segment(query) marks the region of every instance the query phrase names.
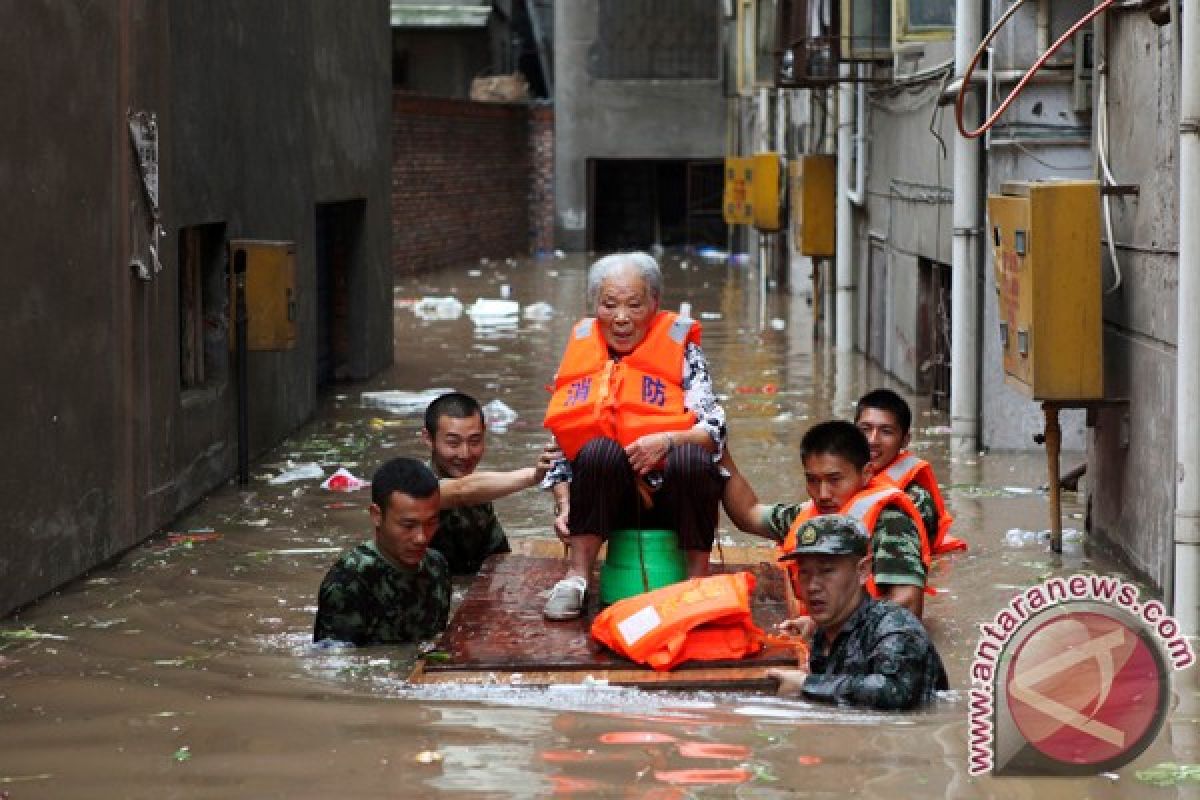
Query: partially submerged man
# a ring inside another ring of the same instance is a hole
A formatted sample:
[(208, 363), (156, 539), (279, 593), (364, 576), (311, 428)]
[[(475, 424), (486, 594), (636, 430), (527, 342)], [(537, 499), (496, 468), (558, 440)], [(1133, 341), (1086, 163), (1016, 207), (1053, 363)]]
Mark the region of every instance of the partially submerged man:
[(359, 645), (411, 642), (431, 637), (446, 629), (451, 596), (450, 572), (444, 556), (427, 548), (438, 525), (439, 485), (430, 469), (413, 458), (397, 458), (382, 465), (372, 477), (370, 514), (374, 529), (374, 538), (341, 555), (325, 576), (318, 594), (318, 604), (313, 641), (334, 640)]
[(858, 400), (854, 424), (866, 435), (870, 448), (872, 469), (881, 480), (889, 481), (906, 492), (920, 512), (933, 555), (968, 549), (965, 541), (948, 533), (954, 519), (947, 511), (932, 466), (907, 450), (911, 439), (912, 412), (906, 401), (894, 391), (882, 388), (869, 391)]
[(948, 689), (948, 680), (941, 658), (920, 621), (907, 608), (871, 598), (864, 588), (871, 574), (867, 531), (857, 519), (842, 515), (818, 516), (801, 524), (795, 548), (783, 558), (798, 568), (798, 588), (816, 626), (808, 663), (795, 670), (773, 669), (767, 674), (780, 682), (779, 694), (881, 710), (911, 709), (934, 698), (936, 691)]
[[(781, 542), (781, 556), (793, 551), (798, 529), (807, 521), (819, 515), (840, 513), (856, 517), (870, 533), (872, 573), (867, 583), (870, 594), (908, 608), (918, 618), (922, 615), (930, 554), (919, 512), (900, 489), (873, 480), (868, 442), (861, 432), (850, 422), (835, 420), (814, 425), (802, 438), (800, 452), (809, 502), (763, 505), (727, 452), (721, 463), (729, 473), (722, 501), (727, 515), (740, 530)], [(797, 596), (794, 565), (788, 566), (793, 591)]]
[(422, 440), (430, 449), (430, 466), (440, 481), (440, 508), (438, 529), (429, 548), (444, 555), (453, 575), (475, 575), (490, 555), (512, 552), (505, 532), (498, 519), (491, 501), (537, 485), (560, 453), (554, 446), (541, 451), (535, 466), (500, 472), (476, 470), (486, 451), (486, 424), (480, 404), (472, 396), (459, 392), (452, 392), (439, 396), (426, 408)]

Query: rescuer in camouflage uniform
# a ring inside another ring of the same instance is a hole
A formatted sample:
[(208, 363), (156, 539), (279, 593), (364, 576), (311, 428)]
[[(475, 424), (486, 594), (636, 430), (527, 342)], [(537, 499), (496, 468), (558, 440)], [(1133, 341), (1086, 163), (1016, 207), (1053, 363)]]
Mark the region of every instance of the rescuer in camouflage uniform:
[[(836, 514), (858, 493), (871, 484), (870, 451), (866, 437), (852, 424), (845, 421), (829, 421), (814, 426), (802, 437), (801, 456), (807, 489), (817, 514)], [(923, 612), (927, 569), (922, 556), (921, 532), (909, 514), (889, 506), (879, 513), (870, 536), (873, 575), (881, 597), (906, 607), (919, 618)], [(723, 505), (728, 516), (740, 530), (782, 543), (795, 520), (807, 511), (804, 503), (761, 504), (727, 450), (720, 463), (730, 474), (724, 490)]]
[(909, 709), (933, 699), (936, 691), (949, 688), (943, 663), (920, 621), (903, 607), (870, 598), (863, 587), (870, 573), (867, 532), (856, 519), (839, 514), (814, 517), (799, 528), (795, 549), (783, 559), (797, 561), (801, 594), (816, 625), (809, 661), (798, 670), (770, 670), (767, 675), (780, 681), (780, 694), (801, 696), (813, 700), (886, 710)]
[(451, 592), (450, 570), (443, 555), (427, 548), (438, 525), (439, 483), (428, 467), (411, 458), (398, 458), (384, 464), (373, 476), (371, 513), (375, 538), (343, 554), (331, 568), (320, 586), (313, 641), (329, 639), (360, 645), (407, 642), (429, 638), (441, 632), (447, 626)]
[(430, 449), (429, 465), (441, 482), (439, 526), (430, 547), (444, 556), (453, 575), (475, 575), (490, 555), (512, 552), (491, 501), (538, 484), (560, 452), (553, 445), (543, 450), (536, 465), (506, 472), (477, 471), (477, 467), (486, 450), (486, 430), (483, 412), (478, 402), (470, 396), (459, 392), (452, 392), (436, 398), (426, 409), (422, 439)]

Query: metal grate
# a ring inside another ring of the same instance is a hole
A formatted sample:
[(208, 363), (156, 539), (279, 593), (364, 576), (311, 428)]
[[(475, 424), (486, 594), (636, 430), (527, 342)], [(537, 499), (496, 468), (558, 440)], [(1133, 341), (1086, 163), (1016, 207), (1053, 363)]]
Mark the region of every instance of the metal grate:
[(597, 7), (597, 37), (589, 53), (590, 72), (594, 78), (604, 80), (715, 80), (720, 77), (719, 66), (719, 5), (709, 0), (599, 0)]

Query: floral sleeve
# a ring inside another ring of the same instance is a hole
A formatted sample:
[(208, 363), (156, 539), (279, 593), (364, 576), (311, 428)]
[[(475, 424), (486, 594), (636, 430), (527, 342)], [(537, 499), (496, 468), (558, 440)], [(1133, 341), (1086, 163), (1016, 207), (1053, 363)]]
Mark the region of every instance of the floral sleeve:
[(716, 446), (714, 460), (721, 456), (727, 435), (725, 411), (716, 397), (706, 358), (701, 348), (693, 343), (688, 343), (684, 355), (684, 368), (682, 380), (682, 387), (685, 392), (684, 404), (690, 410), (696, 413), (698, 422), (709, 434)]

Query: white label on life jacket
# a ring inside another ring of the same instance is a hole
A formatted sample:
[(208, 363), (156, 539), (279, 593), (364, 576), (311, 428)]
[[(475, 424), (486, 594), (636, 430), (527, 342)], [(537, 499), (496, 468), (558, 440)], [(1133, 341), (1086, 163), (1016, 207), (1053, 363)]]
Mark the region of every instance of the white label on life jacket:
[(620, 622), (617, 626), (620, 633), (628, 645), (632, 646), (639, 640), (659, 626), (663, 621), (654, 606), (648, 606)]

